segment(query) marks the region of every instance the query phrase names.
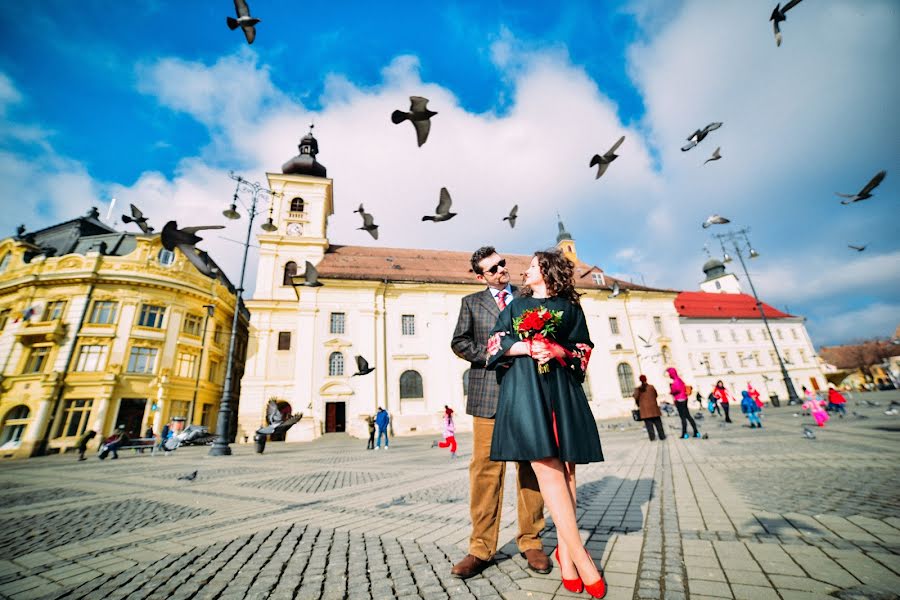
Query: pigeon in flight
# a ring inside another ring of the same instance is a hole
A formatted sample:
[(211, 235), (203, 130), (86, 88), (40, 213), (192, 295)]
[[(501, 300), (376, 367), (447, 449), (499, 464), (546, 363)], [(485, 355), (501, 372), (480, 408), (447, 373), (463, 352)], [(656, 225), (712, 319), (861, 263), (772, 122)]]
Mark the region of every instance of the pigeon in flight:
[(436, 209), (436, 215), (432, 216), (423, 216), (421, 221), (430, 221), (439, 222), (446, 221), (457, 215), (457, 213), (450, 212), (452, 200), (446, 188), (441, 188), (440, 193), (440, 198), (439, 203)]
[(363, 226), (356, 229), (368, 231), (374, 239), (378, 240), (378, 225), (374, 224), (374, 219), (372, 215), (365, 212), (362, 204), (360, 204), (359, 209), (353, 212), (357, 212), (363, 217)]
[(652, 346), (648, 340), (643, 337), (639, 335), (636, 337), (638, 337), (646, 348), (651, 348)]
[(391, 116), (392, 123), (398, 124), (406, 120), (410, 120), (415, 128), (417, 136), (418, 146), (421, 147), (427, 140), (430, 130), (431, 123), (430, 118), (438, 113), (432, 111), (427, 108), (428, 99), (423, 97), (415, 96), (410, 97), (411, 104), (409, 112), (404, 112), (396, 109)]
[(319, 273), (312, 264), (306, 260), (304, 273), (302, 275), (305, 281), (300, 285), (310, 287), (318, 287), (324, 285), (318, 281)]
[(616, 298), (620, 293), (620, 288), (618, 282), (613, 282), (612, 291), (612, 293), (607, 297), (610, 299)]
[(510, 227), (514, 228), (517, 217), (518, 205), (514, 205), (508, 216), (503, 218), (504, 221), (509, 221)]
[(357, 372), (351, 376), (362, 376), (370, 373), (376, 369), (374, 367), (370, 367), (368, 363), (364, 357), (357, 355), (355, 358), (357, 365)]
[(232, 31), (239, 27), (242, 28), (248, 44), (252, 44), (256, 36), (255, 25), (261, 21), (251, 16), (246, 0), (234, 0), (235, 9), (238, 19), (227, 17), (226, 20), (227, 25)]
[(608, 168), (610, 163), (619, 157), (615, 152), (624, 141), (625, 136), (621, 136), (615, 144), (603, 155), (595, 154), (592, 158), (589, 166), (593, 167), (598, 164), (598, 170), (595, 179), (599, 179), (604, 174)]
[(730, 223), (730, 220), (717, 214), (712, 214), (702, 223), (702, 227), (705, 229), (713, 225), (718, 224), (725, 224)]
[(177, 477), (177, 480), (191, 481), (195, 480), (198, 474), (198, 470), (196, 470), (189, 474), (183, 475)]
[(863, 251), (867, 248), (868, 244), (866, 245), (860, 246), (852, 245), (848, 245), (849, 248), (854, 250), (858, 252), (862, 252)]
[(212, 229), (223, 229), (225, 226), (198, 226), (179, 229), (176, 221), (170, 221), (165, 224), (161, 233), (161, 240), (163, 247), (172, 252), (177, 247), (194, 266), (203, 274), (210, 277), (214, 277), (217, 271), (201, 257), (194, 245), (203, 239), (196, 235), (197, 231)]
[(690, 142), (681, 148), (682, 151), (688, 151), (698, 144), (711, 132), (721, 127), (724, 124), (721, 122), (712, 122), (702, 129), (695, 130), (687, 139)]
[(807, 439), (816, 439), (816, 435), (815, 434), (812, 430), (807, 427), (803, 427), (803, 436)]
[(782, 40), (782, 36), (779, 25), (780, 22), (786, 21), (786, 13), (792, 8), (798, 4), (802, 0), (790, 0), (782, 9), (779, 3), (777, 4), (772, 13), (769, 20), (773, 22), (773, 27), (776, 44), (776, 46), (780, 47)]
[(722, 157), (720, 153), (720, 147), (717, 147), (714, 151), (711, 157), (705, 161), (704, 160), (704, 164), (708, 163), (708, 162), (720, 160)]
[(876, 187), (878, 187), (885, 177), (887, 172), (883, 170), (878, 173), (867, 183), (865, 187), (856, 194), (849, 194), (837, 193), (835, 194), (848, 199), (841, 201), (841, 204), (845, 205), (868, 199), (872, 197), (872, 193)]
[(144, 234), (150, 234), (153, 232), (154, 228), (149, 225), (146, 218), (143, 214), (134, 204), (130, 204), (131, 216), (125, 215), (121, 217), (122, 222), (127, 223), (135, 223), (141, 229)]

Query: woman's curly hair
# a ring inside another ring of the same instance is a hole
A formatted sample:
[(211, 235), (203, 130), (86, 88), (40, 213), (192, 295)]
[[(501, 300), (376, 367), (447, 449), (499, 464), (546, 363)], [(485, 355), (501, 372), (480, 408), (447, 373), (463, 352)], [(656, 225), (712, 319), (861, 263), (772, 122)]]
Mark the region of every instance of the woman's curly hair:
[[(547, 288), (549, 296), (557, 296), (567, 299), (573, 304), (579, 304), (580, 294), (575, 290), (574, 275), (575, 265), (558, 249), (534, 252), (538, 260), (538, 265)], [(522, 296), (529, 297), (533, 295), (533, 290), (524, 285), (520, 292)]]

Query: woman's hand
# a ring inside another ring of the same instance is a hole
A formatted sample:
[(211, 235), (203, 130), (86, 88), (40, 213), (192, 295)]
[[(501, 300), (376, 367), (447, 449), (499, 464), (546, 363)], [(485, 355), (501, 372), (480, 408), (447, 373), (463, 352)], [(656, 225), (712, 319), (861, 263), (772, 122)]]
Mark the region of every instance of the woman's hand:
[(537, 339), (532, 342), (531, 349), (532, 347), (531, 356), (541, 365), (545, 364), (553, 359), (562, 360), (565, 356), (565, 351), (563, 347), (553, 341), (545, 339)]

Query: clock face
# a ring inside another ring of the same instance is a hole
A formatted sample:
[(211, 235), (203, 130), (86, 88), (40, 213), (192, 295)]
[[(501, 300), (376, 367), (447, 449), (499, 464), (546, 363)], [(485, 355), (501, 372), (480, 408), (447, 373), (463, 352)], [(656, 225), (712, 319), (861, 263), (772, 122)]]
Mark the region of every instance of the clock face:
[(293, 236), (298, 236), (302, 234), (302, 227), (300, 223), (291, 223), (287, 225), (286, 230), (287, 234)]

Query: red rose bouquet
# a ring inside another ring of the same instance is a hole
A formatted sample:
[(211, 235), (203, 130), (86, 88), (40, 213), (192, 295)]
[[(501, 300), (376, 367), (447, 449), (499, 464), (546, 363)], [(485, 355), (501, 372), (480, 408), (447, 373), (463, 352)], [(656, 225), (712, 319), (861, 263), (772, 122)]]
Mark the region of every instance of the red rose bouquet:
[[(559, 310), (555, 311), (549, 310), (542, 306), (525, 311), (519, 316), (513, 319), (513, 328), (521, 340), (541, 341), (542, 342), (550, 340), (561, 323), (563, 311)], [(544, 374), (550, 371), (549, 364), (542, 364), (538, 367), (540, 373)]]

